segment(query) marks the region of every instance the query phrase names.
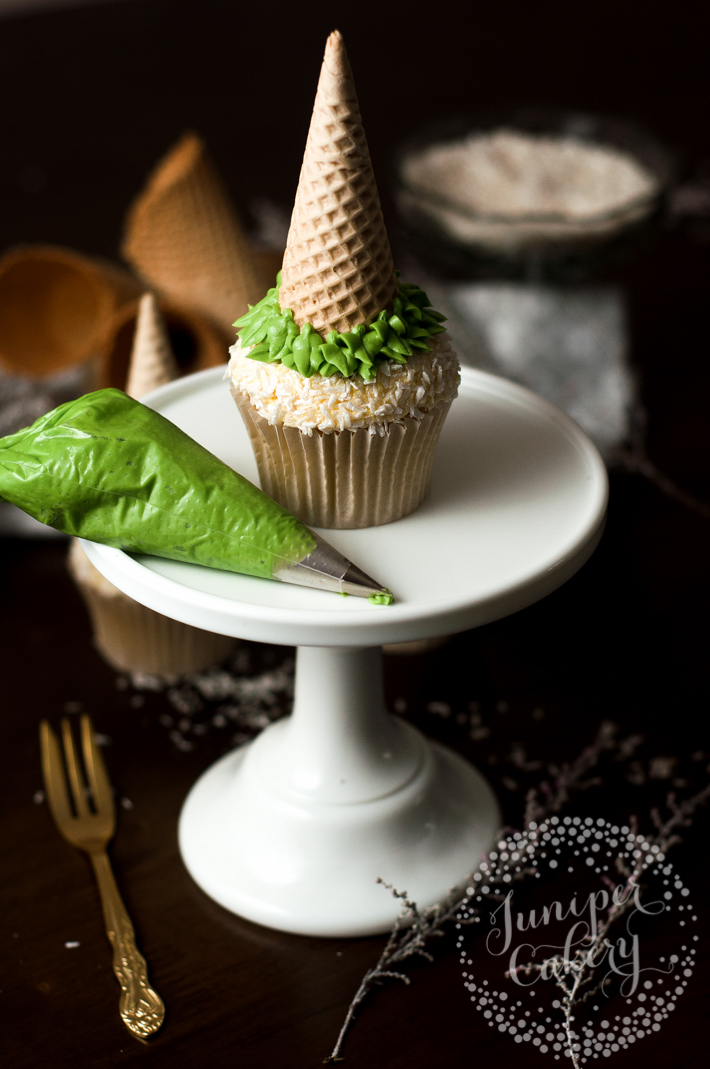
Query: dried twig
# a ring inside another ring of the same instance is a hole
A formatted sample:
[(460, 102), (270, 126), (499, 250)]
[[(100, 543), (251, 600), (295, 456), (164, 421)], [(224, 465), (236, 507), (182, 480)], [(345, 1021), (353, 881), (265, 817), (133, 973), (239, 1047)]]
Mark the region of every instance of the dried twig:
[[(584, 1002), (603, 987), (607, 976), (592, 988), (599, 962), (603, 960), (607, 937), (613, 924), (632, 908), (638, 905), (641, 878), (646, 870), (664, 858), (667, 853), (681, 838), (677, 833), (680, 828), (690, 826), (693, 812), (710, 798), (710, 785), (679, 805), (673, 793), (669, 795), (666, 802), (671, 814), (664, 822), (658, 810), (653, 810), (651, 815), (656, 832), (654, 838), (646, 837), (638, 850), (635, 863), (630, 869), (622, 853), (617, 857), (616, 868), (626, 878), (622, 890), (614, 894), (605, 918), (599, 921), (596, 933), (590, 933), (582, 939), (582, 945), (570, 959), (559, 953), (538, 963), (530, 963), (515, 967), (507, 975), (530, 975), (536, 972), (554, 980), (562, 995), (561, 1001), (567, 1049), (573, 1069), (580, 1069), (579, 1055), (581, 1046), (573, 1025), (575, 1007)], [(631, 835), (636, 838), (637, 822), (634, 817), (631, 822)]]
[[(355, 1019), (356, 1012), (373, 988), (394, 978), (408, 984), (411, 978), (394, 967), (416, 955), (432, 962), (432, 956), (425, 948), (428, 940), (443, 936), (447, 924), (455, 920), (459, 924), (473, 924), (480, 911), (469, 904), (475, 888), (486, 880), (481, 892), (489, 899), (500, 900), (503, 888), (507, 890), (510, 883), (537, 874), (534, 855), (537, 839), (536, 822), (559, 812), (568, 801), (572, 792), (586, 789), (598, 781), (586, 779), (605, 751), (613, 750), (617, 746), (615, 724), (603, 722), (593, 743), (585, 749), (571, 765), (562, 765), (552, 783), (543, 782), (539, 788), (531, 790), (526, 799), (525, 823), (522, 832), (501, 831), (498, 836), (500, 854), (495, 851), (483, 858), (477, 870), (468, 876), (466, 893), (454, 889), (442, 902), (422, 910), (403, 893), (384, 883), (402, 903), (403, 907), (377, 964), (365, 974), (351, 1002), (334, 1048), (325, 1063), (342, 1061), (342, 1050), (345, 1039)], [(520, 860), (511, 873), (509, 862)]]
[(648, 418), (644, 408), (639, 401), (632, 414), (632, 425), (629, 444), (616, 450), (612, 459), (620, 467), (633, 474), (638, 474), (645, 478), (668, 497), (705, 518), (710, 520), (710, 503), (699, 498), (682, 488), (656, 466), (649, 458), (646, 445), (646, 435)]

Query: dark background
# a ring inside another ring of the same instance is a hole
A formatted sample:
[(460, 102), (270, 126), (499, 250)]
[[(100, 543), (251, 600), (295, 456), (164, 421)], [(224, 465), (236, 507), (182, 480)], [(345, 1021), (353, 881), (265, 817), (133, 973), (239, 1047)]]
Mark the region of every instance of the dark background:
[[(710, 177), (708, 7), (699, 3), (452, 3), (261, 4), (145, 0), (39, 13), (0, 21), (0, 247), (36, 241), (66, 244), (91, 254), (116, 255), (124, 212), (153, 164), (187, 127), (203, 134), (248, 225), (250, 198), (263, 194), (287, 208), (294, 194), (325, 37), (336, 26), (345, 34), (388, 219), (396, 236), (385, 177), (390, 148), (405, 135), (440, 114), (529, 104), (561, 106), (619, 116), (644, 124), (677, 153), (682, 179)], [(91, 647), (87, 618), (63, 567), (64, 546), (5, 540), (0, 551), (0, 697), (6, 738), (1, 748), (0, 1007), (7, 1069), (33, 1066), (316, 1066), (330, 1049), (360, 975), (379, 955), (380, 941), (307, 941), (259, 929), (221, 911), (191, 884), (176, 855), (175, 822), (185, 790), (227, 743), (212, 739), (189, 755), (176, 752), (157, 725), (166, 699), (153, 695), (139, 716)], [(436, 654), (387, 662), (388, 699), (406, 698), (409, 716), (487, 766), (511, 822), (519, 824), (525, 780), (508, 757), (516, 740), (542, 762), (574, 758), (604, 717), (646, 737), (637, 759), (647, 787), (653, 757), (676, 756), (681, 795), (707, 779), (709, 520), (663, 495), (642, 477), (615, 470), (607, 532), (593, 560), (566, 587), (522, 614), (459, 637)], [(647, 415), (650, 457), (683, 489), (710, 501), (709, 354), (710, 218), (668, 221), (654, 244), (608, 278), (623, 285), (629, 305), (633, 361)], [(60, 839), (32, 797), (40, 785), (35, 729), (41, 714), (57, 719), (66, 701), (79, 702), (115, 741), (107, 756), (113, 781), (135, 804), (122, 814), (114, 855), (119, 879), (169, 1015), (165, 1033), (147, 1049), (128, 1037), (118, 1020), (107, 947), (87, 866)], [(386, 990), (364, 1009), (345, 1054), (351, 1066), (453, 1069), (484, 1057), (492, 1069), (520, 1063), (518, 1047), (484, 1029), (465, 1000), (451, 943), (434, 966), (417, 969), (414, 985)], [(698, 1067), (705, 1064), (704, 1012), (708, 965), (657, 1038), (615, 1057), (620, 1065)], [(636, 795), (622, 770), (587, 798), (591, 812), (646, 815), (672, 781)], [(704, 888), (708, 816), (702, 814), (675, 862), (692, 887)], [(475, 746), (454, 718), (478, 701), (489, 740)], [(453, 708), (450, 720), (426, 713), (428, 703), (444, 701)], [(82, 940), (82, 954), (64, 951), (65, 938)], [(527, 1048), (526, 1065), (551, 1064)], [(255, 666), (270, 652), (257, 648)]]
[[(520, 105), (555, 105), (625, 117), (643, 123), (679, 152), (688, 167), (710, 157), (707, 122), (708, 14), (704, 3), (659, 4), (608, 0), (570, 2), (372, 2), (245, 3), (240, 0), (139, 0), (33, 14), (0, 22), (0, 241), (51, 241), (106, 255), (116, 252), (125, 207), (141, 186), (147, 171), (187, 127), (197, 129), (206, 139), (242, 212), (253, 195), (266, 195), (289, 208), (294, 195), (325, 39), (337, 27), (346, 38), (376, 171), (382, 178), (390, 147), (417, 127), (444, 114)], [(36, 193), (22, 189), (35, 186), (26, 168), (39, 167), (47, 174), (46, 185)]]

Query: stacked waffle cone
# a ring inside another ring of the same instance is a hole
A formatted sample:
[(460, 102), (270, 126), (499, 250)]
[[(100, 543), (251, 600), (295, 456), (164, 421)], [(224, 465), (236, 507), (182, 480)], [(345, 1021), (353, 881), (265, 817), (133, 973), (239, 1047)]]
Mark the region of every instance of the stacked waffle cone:
[(263, 289), (240, 224), (200, 138), (187, 133), (160, 162), (129, 212), (122, 254), (149, 284), (173, 303), (206, 315), (230, 335), (234, 320), (263, 295)]
[(291, 309), (299, 326), (309, 323), (324, 337), (333, 329), (344, 333), (359, 324), (368, 323), (396, 296), (397, 280), (349, 62), (341, 34), (336, 31), (328, 38), (301, 171), (283, 265), (280, 305)]
[[(210, 633), (166, 617), (136, 602), (107, 581), (87, 558), (78, 540), (73, 539), (68, 560), (69, 570), (78, 587), (91, 618), (95, 646), (109, 664), (119, 670), (171, 678), (204, 669), (225, 659), (235, 646), (235, 639)], [(140, 301), (126, 391), (136, 399), (177, 377), (178, 371), (158, 304), (153, 294), (147, 292)]]
[[(324, 341), (332, 330), (344, 335), (356, 326), (367, 326), (384, 310), (391, 310), (398, 284), (348, 58), (341, 34), (335, 31), (327, 41), (283, 262), (279, 302), (281, 309), (290, 309), (299, 328), (310, 324)], [(382, 424), (372, 408), (372, 425), (339, 431), (287, 424), (285, 416), (273, 424), (259, 412), (241, 381), (236, 359), (232, 365), (233, 394), (250, 436), (264, 490), (311, 526), (350, 529), (386, 524), (413, 512), (428, 493), (436, 444), (453, 395), (431, 408)], [(258, 388), (279, 398), (279, 375), (297, 375), (298, 371), (267, 363), (263, 376), (273, 376)], [(328, 404), (328, 380), (315, 377), (304, 389), (306, 396), (318, 395), (318, 403)], [(358, 378), (358, 410), (370, 407), (368, 384)]]

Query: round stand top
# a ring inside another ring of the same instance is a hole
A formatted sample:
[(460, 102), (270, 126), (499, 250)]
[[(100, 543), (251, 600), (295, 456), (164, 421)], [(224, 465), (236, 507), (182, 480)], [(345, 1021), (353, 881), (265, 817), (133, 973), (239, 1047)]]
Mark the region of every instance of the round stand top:
[[(216, 633), (284, 645), (367, 646), (415, 640), (460, 631), (498, 619), (534, 603), (569, 579), (593, 552), (603, 530), (608, 491), (607, 473), (597, 450), (577, 425), (552, 405), (518, 385), (480, 371), (463, 368), (460, 392), (444, 425), (436, 456), (430, 495), (414, 514), (392, 524), (359, 530), (322, 532), (334, 547), (395, 594), (393, 606), (372, 606), (365, 600), (154, 557), (129, 555), (117, 549), (83, 541), (83, 546), (94, 565), (115, 585), (139, 602), (167, 616)], [(258, 486), (257, 470), (249, 439), (220, 367), (180, 379), (149, 394), (145, 401)]]

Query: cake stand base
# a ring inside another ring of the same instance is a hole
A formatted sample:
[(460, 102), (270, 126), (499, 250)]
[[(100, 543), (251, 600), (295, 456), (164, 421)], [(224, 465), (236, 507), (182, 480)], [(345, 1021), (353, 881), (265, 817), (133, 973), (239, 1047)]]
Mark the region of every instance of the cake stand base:
[(198, 780), (184, 804), (179, 827), (180, 848), (186, 867), (205, 892), (226, 908), (260, 924), (307, 935), (340, 937), (372, 935), (391, 929), (402, 905), (380, 881), (390, 885), (424, 907), (439, 901), (453, 888), (463, 886), (500, 829), (500, 814), (490, 786), (472, 766), (447, 748), (428, 742), (414, 727), (388, 714), (383, 700), (381, 650), (303, 647), (298, 650), (294, 714), (268, 727), (255, 741), (223, 757)]

